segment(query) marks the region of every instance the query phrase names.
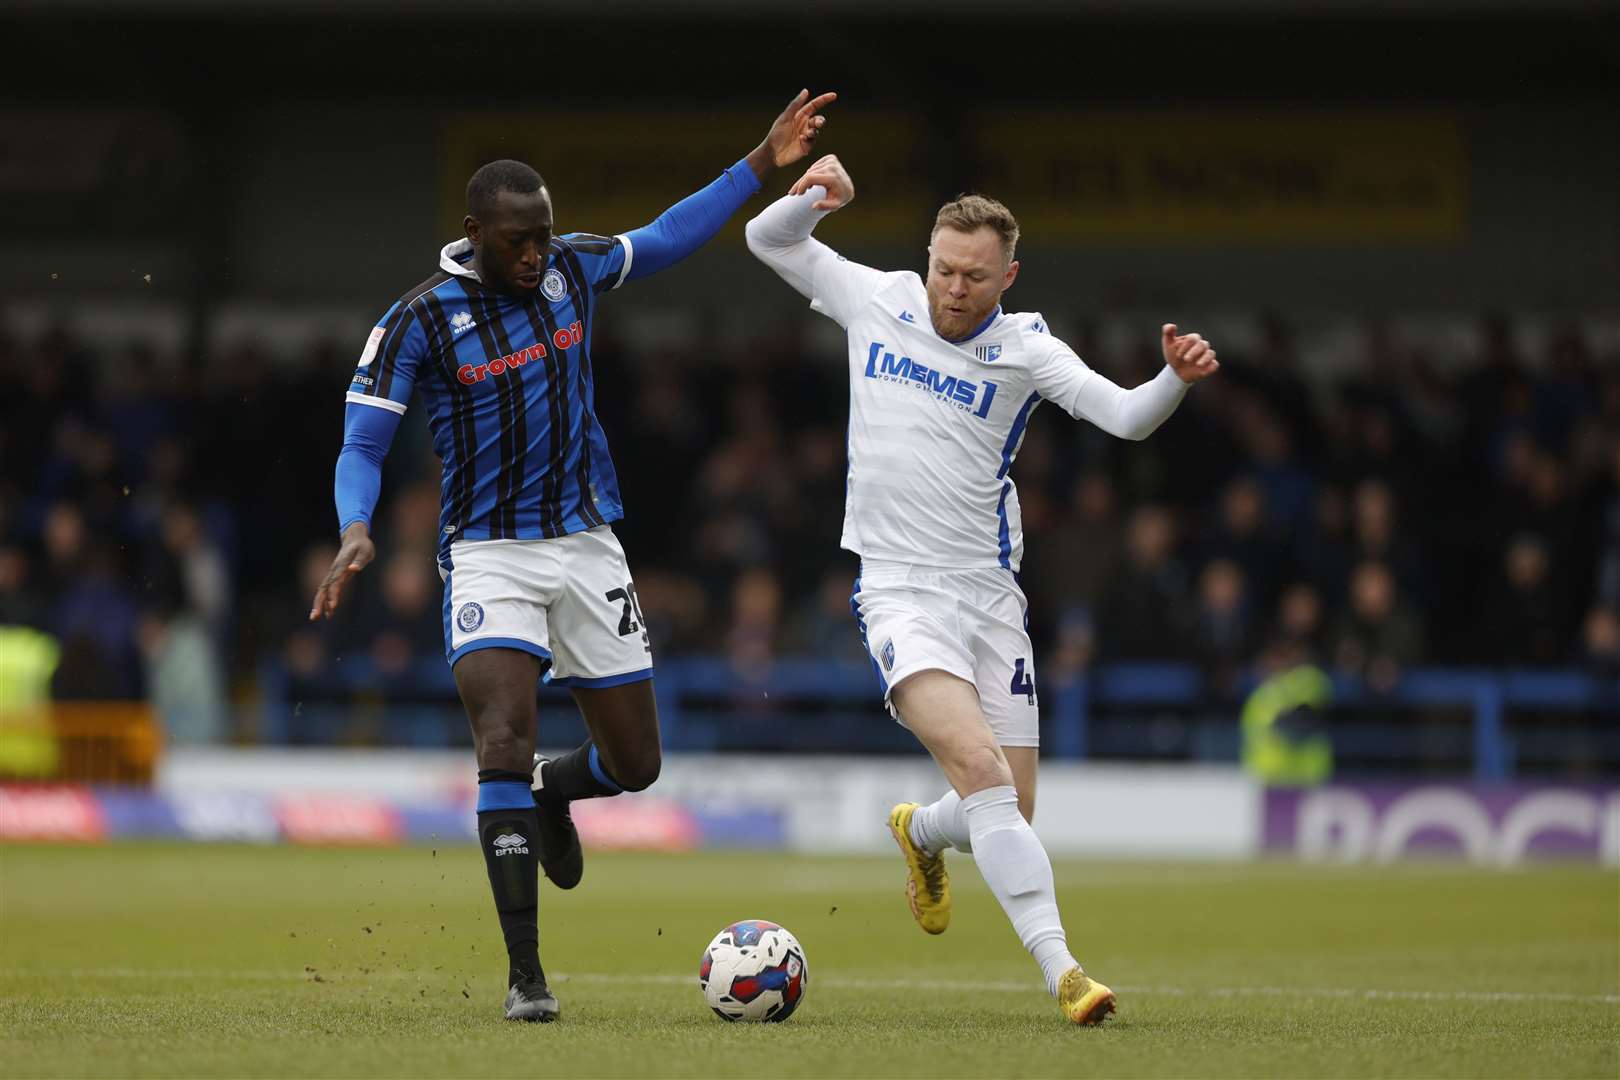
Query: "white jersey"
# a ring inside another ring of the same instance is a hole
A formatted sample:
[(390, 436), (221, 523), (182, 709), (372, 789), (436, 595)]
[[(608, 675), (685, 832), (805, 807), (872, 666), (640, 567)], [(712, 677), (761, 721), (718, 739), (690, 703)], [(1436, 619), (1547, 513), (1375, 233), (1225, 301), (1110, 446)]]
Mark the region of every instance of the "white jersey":
[(968, 338), (951, 343), (934, 331), (923, 281), (913, 272), (883, 272), (845, 260), (808, 235), (824, 213), (810, 209), (822, 189), (777, 201), (748, 224), (749, 248), (847, 332), (851, 397), (848, 444), (848, 476), (842, 546), (865, 558), (944, 568), (1020, 568), (1023, 540), (1018, 495), (1009, 473), (1034, 409), (1044, 400), (1122, 437), (1144, 438), (1175, 409), (1186, 386), (1167, 366), (1154, 381), (1127, 392), (1088, 367), (1066, 344), (1051, 335), (1040, 314), (996, 312)]

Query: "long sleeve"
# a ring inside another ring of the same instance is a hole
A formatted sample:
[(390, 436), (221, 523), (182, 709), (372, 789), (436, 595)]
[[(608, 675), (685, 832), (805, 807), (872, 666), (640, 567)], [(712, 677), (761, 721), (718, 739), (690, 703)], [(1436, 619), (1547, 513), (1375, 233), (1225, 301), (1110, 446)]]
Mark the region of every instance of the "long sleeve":
[(844, 259), (831, 248), (810, 236), (813, 229), (830, 211), (816, 211), (813, 204), (825, 196), (825, 189), (817, 185), (804, 194), (779, 198), (748, 223), (746, 233), (749, 249), (799, 293), (812, 301), (812, 307), (844, 326), (876, 291), (886, 276), (883, 272)]
[(647, 225), (630, 231), (623, 237), (629, 267), (625, 277), (632, 280), (650, 275), (673, 265), (698, 249), (716, 234), (730, 217), (761, 187), (757, 178), (745, 159), (738, 161), (713, 182), (672, 206)]
[(382, 464), (400, 423), (400, 415), (390, 410), (349, 403), (345, 410), (345, 434), (335, 470), (334, 494), (341, 532), (357, 520), (369, 523), (380, 492)]
[(1049, 347), (1031, 367), (1037, 391), (1046, 399), (1054, 402), (1078, 419), (1085, 419), (1115, 437), (1133, 440), (1146, 439), (1176, 410), (1189, 387), (1167, 366), (1153, 379), (1129, 391), (1087, 366), (1065, 343), (1053, 338)]

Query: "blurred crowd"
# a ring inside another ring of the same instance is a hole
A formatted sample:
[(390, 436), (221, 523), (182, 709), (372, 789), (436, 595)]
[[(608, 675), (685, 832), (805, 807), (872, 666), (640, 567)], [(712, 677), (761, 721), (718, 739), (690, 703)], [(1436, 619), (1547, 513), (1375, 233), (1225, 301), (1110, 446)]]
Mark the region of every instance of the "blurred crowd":
[[(1242, 672), (1307, 659), (1387, 688), (1413, 664), (1566, 667), (1620, 674), (1620, 356), (1600, 354), (1576, 327), (1553, 332), (1528, 355), (1505, 319), (1483, 320), (1467, 357), (1437, 356), (1370, 325), (1359, 334), (1362, 355), (1331, 378), (1307, 378), (1292, 328), (1260, 318), (1255, 349), (1222, 348), (1223, 368), (1149, 441), (1124, 444), (1047, 406), (1037, 411), (1015, 470), (1027, 528), (1023, 579), (1042, 678), (1049, 681), (1112, 660), (1177, 660), (1201, 664), (1217, 694), (1233, 694)], [(411, 411), (390, 456), (374, 529), (380, 553), (337, 620), (310, 625), (309, 600), (337, 550), (331, 488), (352, 349), (338, 346), (274, 363), (249, 342), (192, 364), (142, 345), (93, 350), (58, 329), (30, 340), (0, 339), (0, 369), (10, 390), (0, 401), (0, 624), (39, 627), (63, 644), (53, 688), (58, 698), (153, 698), (179, 738), (225, 738), (229, 702), (251, 698), (264, 663), (314, 675), (342, 656), (365, 656), (383, 676), (442, 659), (441, 597), (434, 564), (439, 479), (420, 408)], [(630, 556), (656, 655), (719, 654), (754, 672), (778, 655), (863, 659), (848, 603), (856, 560), (840, 550), (847, 389), (840, 359), (794, 324), (735, 347), (632, 349), (605, 336), (597, 348), (598, 410), (613, 447), (629, 516), (616, 527)], [(1082, 323), (1057, 327), (1096, 368), (1128, 387), (1152, 377), (1161, 362), (1151, 332), (1138, 347), (1111, 349)]]

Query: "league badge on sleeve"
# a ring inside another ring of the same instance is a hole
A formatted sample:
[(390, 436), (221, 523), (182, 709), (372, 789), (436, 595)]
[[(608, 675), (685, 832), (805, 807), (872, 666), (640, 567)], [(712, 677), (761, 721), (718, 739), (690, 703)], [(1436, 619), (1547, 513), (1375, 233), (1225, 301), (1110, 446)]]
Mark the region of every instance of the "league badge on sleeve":
[(369, 366), (374, 359), (380, 344), (386, 332), (386, 326), (380, 325), (373, 328), (367, 339), (365, 346), (357, 364), (358, 368), (363, 369)]

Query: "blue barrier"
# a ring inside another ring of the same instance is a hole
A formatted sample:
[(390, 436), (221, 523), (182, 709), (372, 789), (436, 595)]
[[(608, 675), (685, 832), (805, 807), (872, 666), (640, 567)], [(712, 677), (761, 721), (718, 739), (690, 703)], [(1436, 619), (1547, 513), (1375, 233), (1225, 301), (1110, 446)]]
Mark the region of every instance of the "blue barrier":
[[(783, 657), (761, 671), (739, 672), (724, 658), (688, 656), (659, 662), (655, 686), (665, 743), (672, 749), (720, 751), (744, 735), (752, 749), (900, 750), (909, 738), (885, 720), (878, 701), (878, 685), (870, 664)], [(1347, 676), (1334, 677), (1335, 708), (1376, 711), (1381, 708), (1462, 708), (1472, 713), (1467, 739), (1437, 738), (1442, 748), (1470, 756), (1478, 779), (1499, 780), (1515, 774), (1520, 748), (1507, 720), (1510, 708), (1604, 717), (1589, 733), (1611, 768), (1620, 763), (1620, 679), (1567, 670), (1424, 668), (1407, 671), (1390, 691), (1380, 693)], [(1252, 673), (1238, 680), (1236, 700), (1213, 696), (1199, 667), (1178, 662), (1104, 665), (1076, 677), (1044, 683), (1044, 748), (1054, 758), (1085, 758), (1093, 751), (1096, 709), (1202, 708), (1220, 715), (1216, 757), (1236, 754), (1238, 704), (1259, 678)], [(442, 740), (446, 707), (456, 705), (455, 685), (447, 666), (438, 658), (420, 660), (402, 672), (384, 675), (366, 658), (354, 656), (313, 675), (296, 678), (273, 660), (259, 668), (263, 708), (258, 738), (269, 743), (296, 741), (304, 709), (387, 705), (391, 718), (417, 707), (431, 711), (440, 735), (430, 729), (422, 741)], [(1343, 732), (1343, 749), (1362, 756), (1396, 759), (1409, 755), (1415, 733), (1396, 724), (1371, 724)], [(568, 703), (565, 690), (542, 684), (541, 705)], [(796, 711), (808, 706), (821, 710), (801, 723)]]

